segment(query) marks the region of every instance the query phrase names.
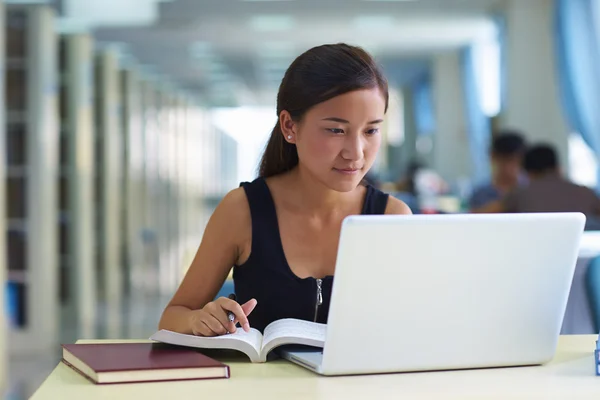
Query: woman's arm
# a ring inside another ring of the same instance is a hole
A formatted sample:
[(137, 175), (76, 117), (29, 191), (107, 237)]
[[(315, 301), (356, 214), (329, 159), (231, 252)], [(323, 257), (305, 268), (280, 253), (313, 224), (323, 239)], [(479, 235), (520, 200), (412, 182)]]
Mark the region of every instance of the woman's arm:
[(242, 306), (232, 300), (224, 298), (212, 301), (218, 292), (234, 264), (237, 262), (240, 252), (251, 240), (251, 223), (249, 205), (243, 188), (238, 188), (228, 193), (215, 210), (206, 227), (201, 243), (189, 269), (174, 296), (165, 309), (159, 323), (159, 328), (186, 334), (197, 334), (207, 336), (235, 331), (235, 324), (228, 321), (227, 310), (234, 312), (236, 319), (246, 329), (248, 325), (247, 315), (252, 311), (256, 302)]

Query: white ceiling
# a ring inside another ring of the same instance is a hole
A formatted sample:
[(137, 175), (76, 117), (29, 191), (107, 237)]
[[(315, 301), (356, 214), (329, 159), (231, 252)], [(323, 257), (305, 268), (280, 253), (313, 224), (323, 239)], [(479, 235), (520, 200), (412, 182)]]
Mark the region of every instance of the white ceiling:
[(460, 46), (494, 30), (489, 11), (504, 0), (419, 0), (415, 1), (349, 0), (272, 0), (268, 1), (218, 0), (175, 0), (159, 4), (158, 20), (149, 27), (140, 26), (96, 29), (95, 36), (103, 42), (120, 42), (141, 64), (150, 65), (185, 89), (198, 91), (210, 102), (223, 105), (238, 102), (264, 103), (273, 101), (273, 95), (286, 68), (296, 55), (315, 45), (336, 42), (346, 42), (363, 46), (375, 54), (392, 77), (402, 81), (407, 75), (418, 73), (428, 56), (435, 52)]

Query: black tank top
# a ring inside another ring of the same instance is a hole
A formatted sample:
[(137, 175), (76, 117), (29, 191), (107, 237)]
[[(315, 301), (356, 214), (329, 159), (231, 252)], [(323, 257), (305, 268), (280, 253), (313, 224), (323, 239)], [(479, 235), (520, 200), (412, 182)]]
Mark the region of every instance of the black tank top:
[[(326, 323), (328, 315), (333, 280), (333, 276), (316, 279), (311, 277), (302, 279), (293, 273), (286, 260), (280, 235), (275, 205), (268, 186), (263, 178), (259, 178), (250, 183), (245, 182), (241, 184), (245, 191), (250, 207), (252, 230), (251, 252), (247, 261), (242, 266), (234, 266), (233, 278), (237, 300), (241, 305), (254, 297), (258, 302), (256, 307), (249, 317), (250, 327), (263, 331), (268, 324), (281, 318), (292, 318)], [(382, 192), (367, 184), (367, 189), (361, 214), (384, 214), (389, 195)]]

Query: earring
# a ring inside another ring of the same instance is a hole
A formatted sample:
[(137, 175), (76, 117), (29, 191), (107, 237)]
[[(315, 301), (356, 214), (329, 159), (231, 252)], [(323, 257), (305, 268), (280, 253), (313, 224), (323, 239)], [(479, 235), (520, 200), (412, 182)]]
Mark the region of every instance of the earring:
[(291, 134), (290, 136), (289, 134), (287, 137), (288, 140), (291, 140), (292, 138)]

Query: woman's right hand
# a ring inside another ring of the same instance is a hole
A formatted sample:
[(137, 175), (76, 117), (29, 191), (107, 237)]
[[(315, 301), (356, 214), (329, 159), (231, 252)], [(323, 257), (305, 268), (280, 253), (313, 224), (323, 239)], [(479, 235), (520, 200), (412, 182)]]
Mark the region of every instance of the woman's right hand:
[[(190, 318), (191, 329), (193, 334), (199, 336), (205, 336), (209, 337), (223, 335), (227, 333), (232, 333), (236, 331), (236, 323), (239, 322), (244, 330), (248, 333), (250, 326), (247, 317), (253, 310), (258, 302), (254, 298), (242, 305), (233, 300), (226, 297), (221, 297), (213, 301), (208, 303), (201, 309), (193, 311)], [(235, 316), (235, 320), (230, 322), (227, 314), (230, 310)]]

